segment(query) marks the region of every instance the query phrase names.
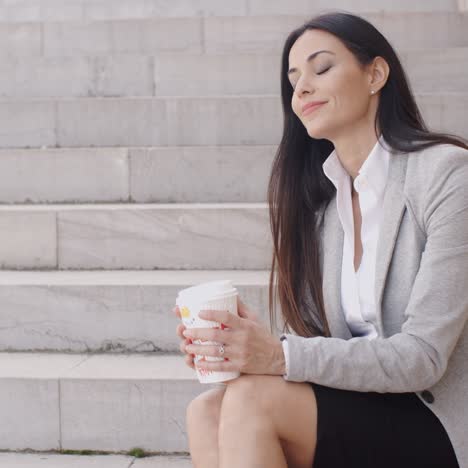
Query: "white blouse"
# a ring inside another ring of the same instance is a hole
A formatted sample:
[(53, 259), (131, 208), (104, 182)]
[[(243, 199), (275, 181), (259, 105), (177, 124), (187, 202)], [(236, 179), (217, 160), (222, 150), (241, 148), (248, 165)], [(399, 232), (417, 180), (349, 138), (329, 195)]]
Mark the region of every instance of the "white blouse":
[[(377, 242), (383, 214), (381, 209), (387, 179), (390, 153), (379, 144), (385, 142), (381, 136), (362, 165), (353, 183), (354, 188), (359, 195), (359, 204), (361, 212), (361, 239), (363, 251), (361, 262), (356, 272), (354, 268), (354, 222), (351, 193), (351, 177), (342, 166), (335, 149), (329, 156), (322, 165), (325, 174), (335, 186), (337, 190), (336, 199), (338, 213), (344, 232), (341, 290), (341, 309), (353, 337), (360, 336), (370, 339), (377, 337), (377, 331), (371, 321), (375, 320), (376, 312), (374, 290)], [(289, 357), (287, 340), (282, 341), (287, 374)]]

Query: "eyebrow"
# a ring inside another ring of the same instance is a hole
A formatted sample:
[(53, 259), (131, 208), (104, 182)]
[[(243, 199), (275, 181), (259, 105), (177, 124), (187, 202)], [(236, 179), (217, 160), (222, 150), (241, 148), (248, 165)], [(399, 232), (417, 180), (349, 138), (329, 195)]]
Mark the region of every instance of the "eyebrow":
[[(329, 53), (335, 55), (333, 52), (326, 50), (319, 50), (319, 51), (312, 53), (314, 54), (309, 55), (307, 59), (306, 58), (306, 62), (309, 62), (315, 58), (318, 54), (323, 53)], [(296, 69), (298, 68), (292, 68), (286, 73), (289, 75), (299, 70)]]

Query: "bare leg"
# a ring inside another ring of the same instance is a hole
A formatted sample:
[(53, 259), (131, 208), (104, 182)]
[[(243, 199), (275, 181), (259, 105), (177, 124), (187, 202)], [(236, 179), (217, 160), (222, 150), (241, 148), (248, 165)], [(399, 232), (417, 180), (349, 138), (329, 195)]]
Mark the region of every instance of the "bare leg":
[(220, 423), (219, 468), (236, 468), (240, 467), (247, 468), (287, 468), (287, 462), (279, 438), (269, 416), (258, 411), (258, 406), (250, 405), (251, 411), (247, 420), (245, 419), (246, 411), (231, 411), (228, 407), (232, 400), (223, 405), (222, 412), (225, 408), (229, 411), (228, 415), (224, 412)]
[(310, 384), (289, 382), (278, 376), (258, 375), (243, 375), (239, 378), (229, 382), (222, 400), (221, 413), (219, 419), (219, 468), (239, 467), (252, 468), (260, 467), (287, 468), (288, 465), (295, 468), (310, 468), (313, 464), (316, 443), (317, 411), (315, 396)]
[(218, 468), (219, 464), (218, 455), (218, 432), (220, 411), (222, 400), (226, 387), (215, 387), (199, 395), (188, 404), (186, 417), (189, 442), (189, 448), (192, 461), (194, 468)]

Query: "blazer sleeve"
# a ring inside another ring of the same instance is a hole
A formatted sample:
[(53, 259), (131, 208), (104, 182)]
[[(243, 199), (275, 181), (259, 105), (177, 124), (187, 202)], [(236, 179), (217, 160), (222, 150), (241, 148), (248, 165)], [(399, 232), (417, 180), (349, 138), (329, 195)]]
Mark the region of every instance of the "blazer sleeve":
[(288, 341), (287, 372), (284, 377), (287, 381), (302, 382), (306, 381), (336, 388), (358, 391), (393, 392), (410, 392), (421, 391), (434, 385), (445, 373), (450, 356), (465, 326), (468, 315), (468, 150), (456, 149), (438, 162), (431, 174), (425, 175), (428, 181), (423, 207), (422, 226), (426, 233), (426, 244), (405, 312), (405, 321), (400, 332), (389, 337), (370, 340), (364, 337), (356, 337), (348, 340), (332, 337), (316, 337), (308, 338), (290, 334), (282, 334), (279, 339)]

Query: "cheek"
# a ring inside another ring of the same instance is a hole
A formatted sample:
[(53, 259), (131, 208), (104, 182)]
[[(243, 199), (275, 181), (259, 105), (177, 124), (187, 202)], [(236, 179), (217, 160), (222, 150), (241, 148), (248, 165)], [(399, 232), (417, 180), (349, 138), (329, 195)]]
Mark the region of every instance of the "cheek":
[(294, 113), (300, 118), (299, 108), (299, 104), (298, 102), (295, 94), (294, 93), (291, 102), (291, 106)]
[(358, 80), (352, 76), (347, 79), (340, 80), (340, 82), (336, 84), (335, 88), (336, 92), (335, 97), (335, 103), (342, 113), (350, 114), (361, 113), (366, 105), (366, 93), (362, 85), (362, 81)]
[(353, 122), (364, 117), (368, 111), (368, 102), (365, 96), (362, 95), (362, 91), (354, 90), (352, 93), (344, 94), (341, 97), (339, 104), (340, 113), (344, 121)]

